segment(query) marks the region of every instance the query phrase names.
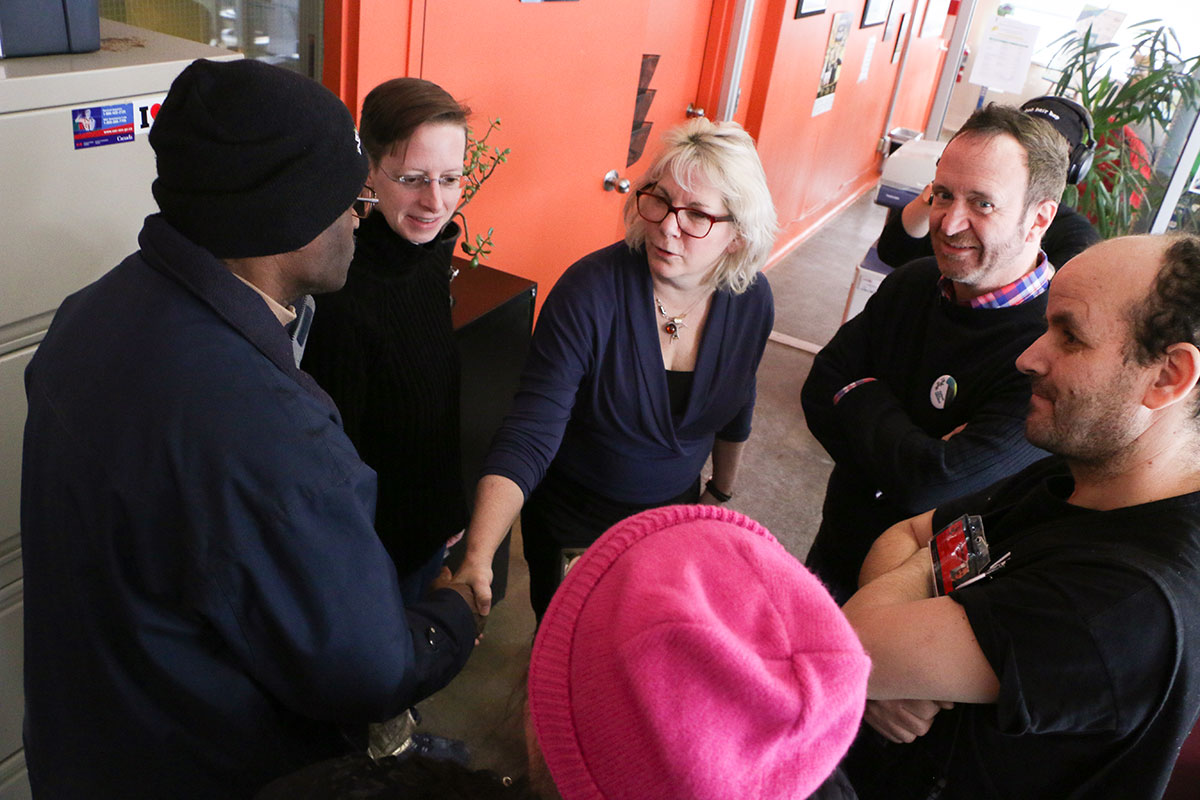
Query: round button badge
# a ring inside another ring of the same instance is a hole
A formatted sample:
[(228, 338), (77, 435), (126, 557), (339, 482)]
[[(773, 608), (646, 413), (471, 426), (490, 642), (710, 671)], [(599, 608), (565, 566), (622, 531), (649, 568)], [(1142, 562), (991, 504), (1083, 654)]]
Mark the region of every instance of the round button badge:
[(956, 395), (957, 387), (955, 379), (949, 375), (943, 375), (935, 380), (930, 391), (930, 400), (932, 405), (939, 410), (943, 409), (953, 401)]

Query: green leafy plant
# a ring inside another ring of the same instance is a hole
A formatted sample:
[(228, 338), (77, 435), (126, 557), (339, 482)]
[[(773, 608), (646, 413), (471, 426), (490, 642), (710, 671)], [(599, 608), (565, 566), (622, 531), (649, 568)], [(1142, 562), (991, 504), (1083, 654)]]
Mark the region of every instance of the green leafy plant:
[(1200, 82), (1194, 74), (1200, 64), (1200, 56), (1183, 56), (1174, 30), (1155, 18), (1134, 24), (1134, 40), (1125, 58), (1132, 57), (1133, 66), (1126, 75), (1115, 74), (1113, 59), (1122, 53), (1117, 43), (1098, 43), (1090, 26), (1080, 35), (1073, 32), (1055, 41), (1060, 45), (1051, 63), (1061, 70), (1051, 93), (1063, 96), (1074, 96), (1093, 116), (1097, 146), (1092, 170), (1080, 187), (1069, 186), (1064, 199), (1089, 217), (1104, 238), (1135, 232), (1138, 227), (1140, 210), (1152, 211), (1152, 201), (1166, 189), (1151, 167), (1156, 139), (1164, 133), (1177, 109), (1195, 104), (1200, 96)]
[(454, 215), (460, 220), (463, 231), (463, 240), (460, 245), (464, 253), (470, 257), (472, 268), (492, 252), (494, 228), (489, 227), (485, 235), (477, 234), (472, 243), (463, 211), (499, 165), (506, 162), (511, 150), (507, 148), (501, 149), (488, 144), (489, 137), (500, 127), (501, 119), (489, 120), (488, 128), (481, 137), (476, 138), (471, 128), (467, 128), (467, 147), (463, 171), (464, 187)]

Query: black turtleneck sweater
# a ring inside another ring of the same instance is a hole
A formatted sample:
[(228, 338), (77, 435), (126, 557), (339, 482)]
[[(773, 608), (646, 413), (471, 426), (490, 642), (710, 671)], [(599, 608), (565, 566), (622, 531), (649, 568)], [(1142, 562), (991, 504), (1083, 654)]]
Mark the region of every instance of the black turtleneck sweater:
[(467, 517), (461, 472), (459, 407), (460, 365), (452, 330), (448, 270), (459, 228), (452, 221), (435, 241), (418, 246), (395, 234), (377, 211), (359, 225), (354, 258), (343, 290), (317, 298), (317, 308), (301, 366), (332, 396), (342, 414), (345, 430), (365, 462), (379, 473), (376, 530), (402, 577), (421, 567), (451, 535), (464, 528)]

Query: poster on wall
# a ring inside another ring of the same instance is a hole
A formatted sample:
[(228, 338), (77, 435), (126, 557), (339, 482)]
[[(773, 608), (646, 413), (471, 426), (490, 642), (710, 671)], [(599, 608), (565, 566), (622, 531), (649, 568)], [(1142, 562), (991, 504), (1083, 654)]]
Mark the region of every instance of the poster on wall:
[(1092, 33), (1091, 40), (1093, 44), (1105, 44), (1111, 42), (1120, 28), (1126, 17), (1125, 13), (1089, 4), (1085, 4), (1077, 20), (1075, 28), (1077, 35), (1081, 38), (1086, 30), (1091, 29)]
[(821, 80), (812, 114), (814, 117), (830, 110), (833, 105), (834, 95), (841, 71), (845, 49), (851, 31), (851, 19), (848, 12), (839, 12), (832, 16), (831, 30), (821, 74)]
[(807, 16), (825, 13), (827, 6), (827, 0), (797, 0), (796, 10), (794, 18), (798, 19)]
[(1038, 26), (1018, 21), (1009, 17), (994, 16), (984, 32), (980, 51), (974, 62), (968, 79), (970, 83), (994, 90), (1012, 93), (1022, 93), (1029, 72), (1039, 31)]

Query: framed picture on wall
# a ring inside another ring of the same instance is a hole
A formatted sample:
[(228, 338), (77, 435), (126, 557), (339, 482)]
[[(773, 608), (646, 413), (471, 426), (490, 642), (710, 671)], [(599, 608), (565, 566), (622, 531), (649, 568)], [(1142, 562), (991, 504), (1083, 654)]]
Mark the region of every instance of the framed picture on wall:
[(885, 29), (882, 35), (882, 41), (889, 41), (899, 26), (899, 21), (904, 12), (904, 7), (902, 2), (897, 1), (892, 4), (889, 12)]
[(939, 36), (943, 31), (947, 17), (949, 0), (930, 0), (925, 12), (919, 35), (920, 37)]
[(910, 21), (910, 14), (903, 14), (900, 18), (899, 27), (893, 53), (891, 59), (891, 63), (896, 63), (900, 58), (905, 46), (905, 38), (908, 32), (908, 28)]
[(867, 0), (863, 13), (862, 19), (860, 23), (860, 28), (870, 27), (883, 24), (887, 21), (890, 9), (892, 4), (892, 0)]
[(794, 18), (799, 18), (824, 13), (827, 8), (827, 0), (797, 0), (797, 4)]

